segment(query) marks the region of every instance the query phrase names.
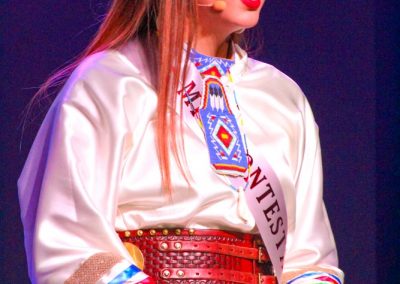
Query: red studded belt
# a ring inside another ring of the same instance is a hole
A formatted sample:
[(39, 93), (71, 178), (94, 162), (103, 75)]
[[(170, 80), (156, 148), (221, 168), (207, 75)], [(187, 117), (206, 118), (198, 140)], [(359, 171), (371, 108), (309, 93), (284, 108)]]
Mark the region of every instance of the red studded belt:
[(256, 235), (218, 230), (171, 229), (149, 229), (145, 230), (125, 231), (117, 232), (123, 242), (127, 242), (136, 246), (140, 249), (144, 257), (144, 272), (153, 277), (157, 283), (174, 284), (183, 283), (187, 284), (220, 283), (228, 284), (232, 283), (255, 284), (261, 283), (266, 284), (275, 284), (276, 280), (272, 272), (272, 266), (260, 236)]

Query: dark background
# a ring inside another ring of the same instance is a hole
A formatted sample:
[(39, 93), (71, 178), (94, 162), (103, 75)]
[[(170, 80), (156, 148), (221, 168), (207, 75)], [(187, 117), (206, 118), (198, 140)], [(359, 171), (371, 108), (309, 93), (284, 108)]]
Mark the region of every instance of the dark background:
[[(267, 1), (260, 24), (264, 45), (256, 57), (274, 65), (297, 81), (310, 100), (320, 131), (323, 153), (325, 181), (325, 200), (338, 248), (341, 268), (346, 272), (347, 284), (394, 283), (400, 279), (399, 268), (399, 209), (400, 149), (399, 113), (400, 69), (399, 1)], [(1, 244), (1, 283), (28, 283), (23, 245), (23, 237), (18, 208), (16, 181), (40, 121), (40, 117), (26, 129), (22, 138), (20, 124), (23, 119), (22, 112), (38, 86), (56, 69), (78, 54), (86, 45), (96, 30), (99, 21), (107, 6), (107, 1), (68, 1), (64, 0), (10, 1), (0, 1), (1, 123)]]

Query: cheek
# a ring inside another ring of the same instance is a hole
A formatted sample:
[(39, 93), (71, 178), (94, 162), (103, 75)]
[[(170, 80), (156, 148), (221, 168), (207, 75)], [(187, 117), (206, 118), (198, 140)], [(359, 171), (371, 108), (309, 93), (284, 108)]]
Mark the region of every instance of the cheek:
[(244, 28), (249, 28), (253, 27), (258, 24), (259, 19), (259, 15), (260, 14), (256, 13), (249, 14), (244, 13), (240, 15), (239, 14), (236, 20), (236, 22), (242, 26)]

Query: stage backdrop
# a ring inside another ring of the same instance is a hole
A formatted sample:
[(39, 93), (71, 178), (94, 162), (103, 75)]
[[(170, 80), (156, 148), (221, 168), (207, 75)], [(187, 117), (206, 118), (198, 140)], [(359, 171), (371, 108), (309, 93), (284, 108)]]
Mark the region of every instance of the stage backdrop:
[[(388, 54), (384, 50), (400, 46), (391, 32), (386, 38), (387, 31), (398, 31), (394, 15), (399, 15), (393, 9), (395, 1), (377, 4), (372, 1), (267, 1), (261, 18), (259, 31), (264, 45), (254, 54), (258, 59), (271, 63), (292, 77), (302, 88), (312, 105), (320, 131), (323, 154), (325, 181), (324, 195), (338, 247), (341, 268), (346, 272), (347, 283), (363, 284), (388, 283), (389, 271), (396, 274), (393, 279), (399, 279), (395, 272), (396, 254), (392, 253), (389, 260), (383, 252), (387, 246), (399, 244), (395, 234), (385, 231), (385, 237), (379, 237), (379, 254), (375, 250), (377, 227), (382, 230), (391, 224), (387, 212), (398, 213), (391, 188), (395, 181), (385, 170), (397, 165), (396, 147), (387, 148), (385, 144), (392, 145), (390, 138), (382, 138), (397, 121), (395, 112), (397, 100), (393, 92), (398, 85), (386, 92), (386, 83), (395, 81), (385, 64), (375, 64)], [(23, 238), (17, 201), (16, 181), (40, 121), (40, 117), (26, 129), (22, 137), (20, 125), (23, 108), (28, 102), (37, 88), (51, 72), (79, 53), (92, 37), (107, 6), (107, 1), (89, 1), (43, 0), (31, 1), (21, 0), (17, 1), (1, 1), (1, 88), (2, 140), (5, 145), (1, 162), (4, 169), (2, 177), (2, 248), (1, 283), (28, 283), (23, 245)], [(377, 173), (376, 150), (391, 159), (389, 163), (380, 156), (378, 160), (383, 170)], [(376, 113), (377, 101), (381, 111), (390, 111), (394, 116), (388, 119)], [(376, 212), (377, 201), (386, 205), (385, 210)], [(397, 53), (391, 52), (391, 64), (398, 63)], [(386, 23), (386, 29), (376, 28), (375, 23)], [(379, 39), (380, 49), (375, 53), (375, 39)], [(381, 180), (385, 180), (383, 187), (375, 185)], [(376, 76), (377, 69), (385, 74)], [(377, 123), (380, 127), (377, 131), (379, 140), (375, 131)], [(381, 11), (385, 11), (387, 16), (382, 16)], [(378, 94), (386, 95), (383, 100)], [(383, 85), (376, 86), (376, 80)], [(381, 278), (377, 282), (377, 272)], [(398, 131), (393, 134), (398, 138)], [(383, 218), (376, 221), (377, 216)]]

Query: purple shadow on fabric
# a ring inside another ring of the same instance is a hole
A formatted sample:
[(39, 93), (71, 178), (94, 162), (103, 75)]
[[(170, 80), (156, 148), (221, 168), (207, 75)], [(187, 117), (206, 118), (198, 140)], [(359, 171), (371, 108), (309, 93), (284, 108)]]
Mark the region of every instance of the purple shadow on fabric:
[[(34, 269), (33, 244), (35, 233), (35, 223), (38, 205), (40, 197), (42, 184), (49, 151), (51, 147), (51, 135), (53, 132), (54, 123), (55, 119), (48, 117), (46, 118), (54, 121), (46, 128), (42, 128), (39, 130), (49, 133), (45, 136), (38, 135), (38, 137), (45, 137), (39, 140), (32, 146), (31, 151), (42, 153), (39, 160), (28, 159), (25, 165), (22, 173), (18, 181), (19, 198), (21, 210), (21, 217), (24, 227), (24, 234), (25, 238), (24, 240), (26, 252), (28, 260), (28, 269), (30, 278), (32, 283), (36, 283)], [(38, 175), (33, 175), (28, 178), (24, 178), (32, 170), (37, 171)], [(53, 117), (58, 115), (58, 111), (52, 113)], [(35, 157), (39, 157), (39, 155), (35, 155)]]

